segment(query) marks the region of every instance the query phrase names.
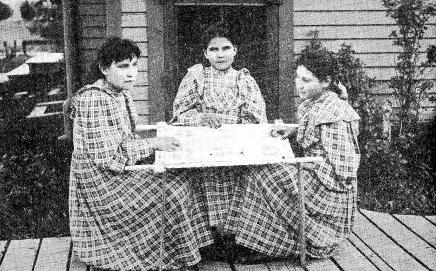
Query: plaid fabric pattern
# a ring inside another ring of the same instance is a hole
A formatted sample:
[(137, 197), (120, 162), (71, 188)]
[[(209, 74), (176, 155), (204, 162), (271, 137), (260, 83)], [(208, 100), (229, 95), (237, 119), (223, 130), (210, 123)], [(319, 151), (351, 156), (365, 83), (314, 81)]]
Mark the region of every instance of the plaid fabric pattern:
[[(191, 217), (193, 202), (189, 195), (193, 192), (182, 171), (177, 174), (156, 175), (146, 172), (124, 172), (124, 167), (135, 163), (151, 154), (146, 140), (136, 139), (132, 134), (134, 109), (132, 100), (128, 93), (117, 92), (109, 87), (105, 82), (100, 81), (95, 84), (81, 89), (73, 99), (72, 116), (74, 120), (74, 151), (72, 157), (70, 179), (69, 202), (70, 228), (74, 252), (82, 261), (90, 265), (112, 270), (148, 270), (158, 268), (160, 257), (160, 230), (163, 223), (165, 225), (164, 244), (164, 269), (179, 268), (196, 264), (200, 259), (198, 248), (202, 245), (197, 242), (196, 234), (191, 224)], [(166, 184), (166, 201), (164, 222), (161, 218), (162, 209), (161, 200), (162, 186)]]
[[(256, 82), (249, 74), (248, 70), (244, 69), (238, 71), (231, 69), (225, 72), (218, 72), (211, 68), (206, 68), (198, 64), (190, 68), (181, 83), (174, 104), (174, 120), (192, 126), (199, 126), (201, 114), (212, 113), (219, 115), (223, 123), (266, 123), (265, 103)], [(228, 232), (235, 232), (243, 188), (240, 177), (248, 169), (241, 167), (235, 167), (229, 168), (220, 167), (212, 168), (191, 170), (188, 174), (193, 192), (192, 197), (194, 202), (193, 215), (195, 219), (194, 228), (200, 243), (205, 244), (210, 244), (214, 241), (209, 231), (210, 227), (217, 227)]]
[[(335, 249), (345, 237), (349, 235), (354, 221), (354, 215), (356, 204), (357, 182), (356, 177), (360, 156), (357, 144), (357, 125), (358, 117), (347, 103), (343, 103), (337, 96), (327, 93), (315, 101), (311, 101), (310, 106), (304, 104), (299, 110), (304, 110), (299, 124), (297, 141), (302, 145), (305, 155), (320, 156), (324, 158), (323, 162), (317, 163), (313, 169), (304, 168), (299, 172), (306, 191), (306, 223), (305, 227), (308, 253), (314, 257), (326, 257), (332, 255)], [(245, 194), (240, 209), (236, 242), (257, 251), (273, 256), (280, 257), (301, 253), (298, 244), (299, 210), (297, 178), (297, 169), (294, 165), (286, 164), (251, 167), (249, 171), (244, 177), (246, 185)], [(354, 113), (341, 119), (337, 117), (337, 110)], [(325, 108), (335, 108), (331, 113)], [(339, 107), (329, 107), (334, 104)], [(314, 122), (313, 118), (320, 118)], [(308, 127), (314, 123), (314, 127)]]
[(243, 123), (266, 123), (266, 116), (265, 103), (257, 84), (246, 68), (238, 71), (231, 68), (226, 71), (217, 71), (210, 67), (203, 68), (200, 64), (189, 69), (187, 74), (183, 79), (181, 83), (173, 105), (173, 119), (186, 125), (195, 126), (199, 126), (202, 114), (207, 113), (213, 113), (220, 117), (221, 121), (226, 124)]

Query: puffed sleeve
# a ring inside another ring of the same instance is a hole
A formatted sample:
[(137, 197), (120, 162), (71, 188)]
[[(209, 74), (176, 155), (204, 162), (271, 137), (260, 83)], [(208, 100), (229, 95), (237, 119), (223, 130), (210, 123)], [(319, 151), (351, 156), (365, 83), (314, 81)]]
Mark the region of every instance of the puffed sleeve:
[(188, 72), (182, 80), (173, 104), (173, 118), (170, 122), (174, 122), (176, 121), (185, 125), (194, 126), (200, 126), (201, 110), (201, 93), (203, 86), (203, 67), (201, 64), (197, 64), (188, 69)]
[(241, 69), (238, 74), (238, 80), (237, 84), (241, 94), (245, 96), (244, 99), (244, 103), (241, 108), (241, 121), (243, 124), (252, 123), (267, 123), (266, 110), (265, 103), (258, 85), (247, 69)]
[(328, 124), (321, 125), (321, 140), (325, 151), (326, 151), (329, 162), (331, 163), (337, 177), (342, 180), (346, 180), (349, 178), (357, 178), (357, 172), (360, 162), (360, 153), (357, 141), (357, 137), (358, 131), (354, 131), (358, 126), (354, 125), (350, 122), (343, 121), (340, 121)]
[(145, 139), (135, 139), (128, 134), (122, 131), (121, 126), (123, 121), (123, 116), (115, 101), (107, 94), (97, 90), (90, 90), (85, 92), (75, 99), (74, 104), (75, 110), (74, 114), (75, 122), (74, 133), (80, 134), (81, 142), (76, 142), (83, 146), (78, 146), (99, 167), (105, 170), (110, 170), (119, 173), (123, 172), (126, 165), (132, 165), (141, 160), (149, 156), (152, 152)]
[(322, 162), (315, 163), (315, 173), (323, 184), (330, 189), (336, 191), (347, 191), (350, 184), (350, 179), (357, 179), (357, 172), (360, 161), (360, 153), (358, 148), (356, 134), (353, 130), (356, 127), (345, 121), (339, 121), (335, 122), (321, 124), (315, 128), (315, 135), (319, 138), (319, 142), (322, 147), (312, 149), (310, 156), (319, 156), (324, 158)]

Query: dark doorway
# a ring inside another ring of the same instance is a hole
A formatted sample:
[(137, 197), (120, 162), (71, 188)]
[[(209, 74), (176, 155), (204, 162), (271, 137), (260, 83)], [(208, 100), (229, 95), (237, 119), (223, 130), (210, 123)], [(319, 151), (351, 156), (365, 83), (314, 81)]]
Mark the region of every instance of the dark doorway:
[[(213, 23), (223, 22), (228, 25), (232, 35), (238, 48), (238, 52), (234, 64), (235, 69), (247, 68), (258, 83), (267, 106), (267, 111), (268, 119), (272, 119), (277, 118), (278, 114), (278, 67), (271, 67), (271, 48), (277, 45), (271, 44), (270, 34), (268, 36), (268, 15), (266, 6), (177, 6), (174, 11), (175, 19), (177, 23), (176, 35), (177, 39), (177, 50), (174, 56), (174, 63), (177, 67), (173, 68), (174, 73), (173, 77), (176, 82), (173, 86), (178, 86), (190, 66), (204, 61), (201, 43), (201, 37), (204, 30)], [(169, 90), (168, 101), (173, 101), (178, 87), (174, 91)]]

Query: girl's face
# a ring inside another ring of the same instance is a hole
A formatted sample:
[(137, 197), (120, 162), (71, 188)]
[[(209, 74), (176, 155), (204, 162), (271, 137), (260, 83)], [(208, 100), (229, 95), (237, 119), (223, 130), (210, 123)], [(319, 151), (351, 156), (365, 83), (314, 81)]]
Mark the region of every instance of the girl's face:
[(204, 52), (204, 56), (209, 62), (213, 68), (219, 71), (223, 71), (230, 68), (234, 60), (235, 54), (236, 56), (237, 51), (236, 47), (226, 38), (222, 37), (214, 37), (209, 43), (207, 48)]
[(131, 59), (127, 59), (117, 62), (114, 61), (109, 67), (105, 68), (100, 67), (101, 71), (106, 78), (106, 81), (114, 87), (119, 90), (131, 89), (136, 81), (138, 70), (137, 63), (138, 65), (138, 60), (136, 56)]
[(316, 97), (323, 93), (328, 86), (329, 82), (320, 81), (315, 75), (304, 66), (301, 65), (297, 67), (296, 76), (296, 86), (300, 99), (304, 100)]

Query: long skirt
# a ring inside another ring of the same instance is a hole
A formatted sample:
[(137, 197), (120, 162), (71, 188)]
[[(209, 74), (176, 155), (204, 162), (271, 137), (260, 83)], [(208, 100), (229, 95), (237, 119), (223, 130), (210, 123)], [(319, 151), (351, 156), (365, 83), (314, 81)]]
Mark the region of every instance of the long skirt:
[(231, 234), (235, 234), (238, 221), (239, 211), (239, 207), (243, 199), (243, 185), (241, 176), (243, 176), (247, 170), (247, 167), (213, 167), (211, 168), (200, 168), (188, 170), (186, 175), (189, 179), (193, 193), (192, 197), (193, 203), (193, 208), (192, 210), (194, 226), (199, 242), (203, 245), (207, 245), (214, 242), (210, 229), (214, 228), (222, 233)]
[[(287, 164), (275, 164), (277, 165), (258, 166), (251, 167), (249, 171), (243, 178), (246, 185), (244, 198), (240, 207), (236, 238), (236, 243), (265, 254), (275, 257), (285, 257), (299, 254), (298, 235), (300, 222), (297, 177), (297, 167)], [(354, 221), (354, 214), (356, 206), (356, 184), (347, 192), (340, 192), (327, 189), (313, 172), (308, 170), (301, 170), (301, 180), (303, 181), (306, 193), (305, 199), (306, 205), (305, 228), (307, 247), (307, 253), (313, 257), (320, 258), (332, 255), (341, 242), (349, 235)]]
[[(164, 241), (163, 268), (168, 269), (174, 269), (194, 265), (200, 261), (199, 249), (203, 245), (198, 241), (191, 217), (193, 204), (190, 186), (182, 171), (176, 174), (154, 175), (148, 172), (126, 172), (121, 175), (98, 169), (92, 162), (80, 160), (73, 156), (70, 181), (70, 228), (74, 253), (86, 264), (105, 269), (116, 270), (148, 270), (158, 268), (160, 259), (160, 235), (162, 224), (165, 224)], [(165, 181), (166, 193), (165, 215), (162, 222), (162, 187)]]

